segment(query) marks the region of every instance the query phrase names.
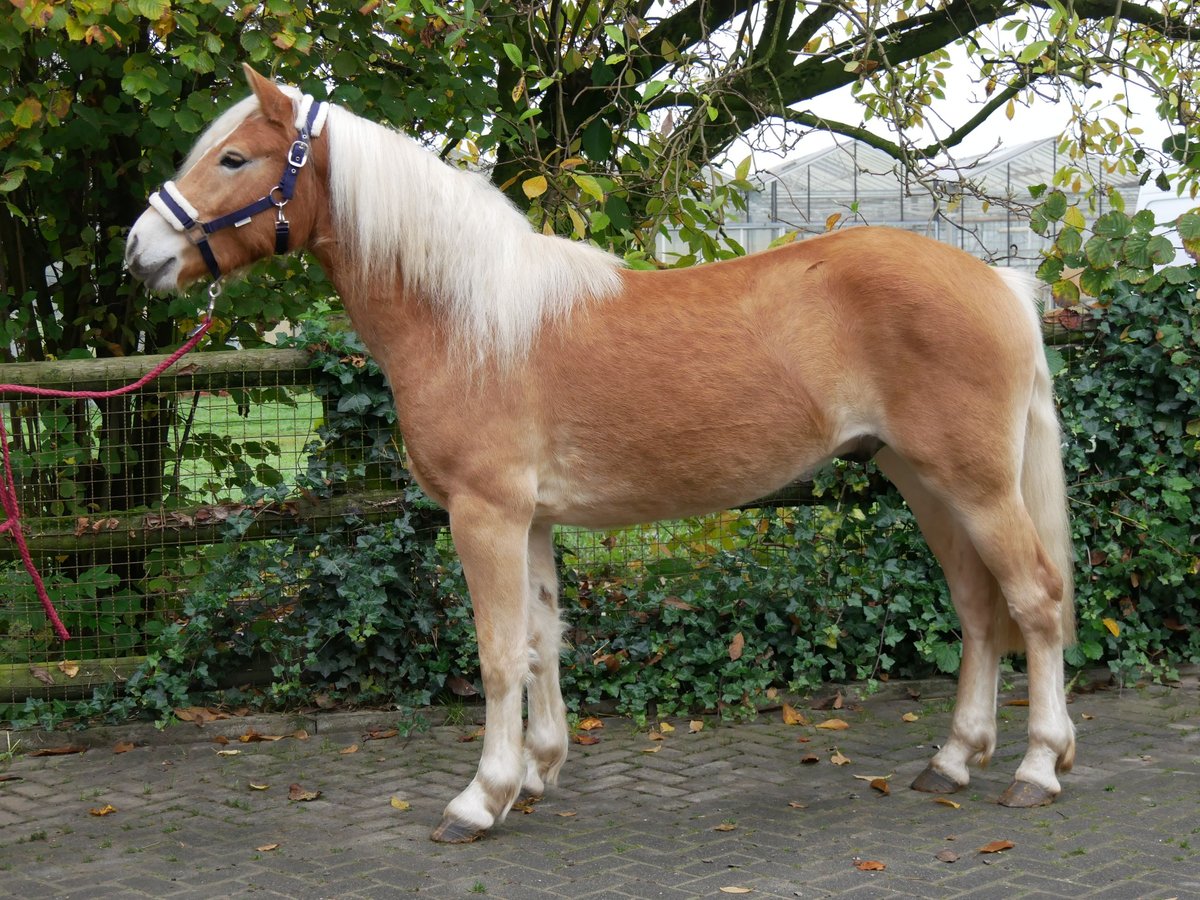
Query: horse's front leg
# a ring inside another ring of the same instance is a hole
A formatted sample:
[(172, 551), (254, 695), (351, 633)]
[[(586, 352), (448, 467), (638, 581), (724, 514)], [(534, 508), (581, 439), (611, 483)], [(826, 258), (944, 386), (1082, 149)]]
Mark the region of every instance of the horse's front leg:
[(473, 607), (486, 705), (486, 724), (482, 756), (474, 779), (445, 809), (443, 820), (431, 836), (436, 841), (465, 842), (477, 839), (496, 822), (502, 821), (519, 793), (526, 774), (522, 736), (522, 695), (530, 671), (527, 623), (528, 572), (527, 563), (529, 517), (503, 505), (472, 498), (450, 503), (450, 530), (464, 569)]
[(534, 524), (529, 533), (529, 646), (531, 677), (528, 687), (528, 724), (525, 740), (526, 773), (523, 788), (525, 794), (539, 797), (547, 784), (554, 784), (568, 751), (568, 737), (565, 705), (562, 698), (559, 679), (561, 628), (558, 609), (557, 569), (554, 554), (552, 525)]

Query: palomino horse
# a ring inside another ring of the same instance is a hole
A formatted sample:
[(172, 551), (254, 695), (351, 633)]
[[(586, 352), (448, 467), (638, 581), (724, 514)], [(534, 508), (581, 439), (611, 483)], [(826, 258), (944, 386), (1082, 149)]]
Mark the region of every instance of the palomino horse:
[(448, 166), (404, 136), (247, 72), (253, 95), (233, 106), (200, 138), (176, 179), (156, 194), (128, 237), (127, 266), (155, 290), (177, 290), (205, 276), (236, 270), (274, 251), (305, 248), (320, 261), (393, 389), (413, 476), (447, 512), (470, 590), (486, 697), (486, 733), (477, 775), (447, 806), (435, 840), (470, 841), (501, 821), (522, 790), (537, 795), (556, 780), (569, 746), (558, 672), (560, 633), (552, 528), (557, 523), (607, 527), (704, 513), (752, 501), (842, 455), (871, 455), (905, 495), (945, 573), (962, 628), (964, 654), (950, 736), (912, 787), (948, 793), (968, 784), (968, 764), (986, 764), (995, 747), (998, 664), (1001, 653), (1024, 648), (1029, 662), (1028, 750), (1000, 802), (1013, 807), (1049, 803), (1074, 759), (1074, 731), (1065, 703), (1062, 648), (1073, 632), (1072, 557), (1057, 420), (1030, 285), (944, 244), (897, 230), (856, 227), (732, 261), (681, 270), (631, 272), (601, 249), (534, 232), (520, 212), (484, 178)]

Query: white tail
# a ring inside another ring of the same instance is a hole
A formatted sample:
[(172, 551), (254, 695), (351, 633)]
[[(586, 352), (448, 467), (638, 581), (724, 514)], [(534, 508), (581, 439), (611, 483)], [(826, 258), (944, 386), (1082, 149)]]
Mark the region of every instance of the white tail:
[(1061, 619), (1064, 647), (1073, 644), (1075, 638), (1074, 557), (1063, 464), (1061, 430), (1054, 401), (1052, 379), (1042, 347), (1041, 323), (1036, 311), (1035, 282), (1029, 275), (1009, 269), (997, 268), (997, 272), (1030, 312), (1038, 347), (1035, 382), (1028, 411), (1021, 476), (1021, 489), (1024, 502), (1046, 552), (1062, 574), (1063, 584)]

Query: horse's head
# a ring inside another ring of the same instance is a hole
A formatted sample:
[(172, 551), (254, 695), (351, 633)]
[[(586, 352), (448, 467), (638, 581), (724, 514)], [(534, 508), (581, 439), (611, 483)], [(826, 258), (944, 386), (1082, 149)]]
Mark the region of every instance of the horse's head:
[(179, 290), (209, 273), (214, 279), (273, 253), (303, 247), (310, 241), (325, 189), (327, 179), (319, 177), (329, 155), (317, 152), (315, 139), (324, 123), (325, 106), (284, 88), (246, 68), (252, 94), (217, 119), (194, 146), (176, 178), (150, 197), (150, 205), (131, 229), (126, 248), (126, 264), (132, 275), (156, 290)]

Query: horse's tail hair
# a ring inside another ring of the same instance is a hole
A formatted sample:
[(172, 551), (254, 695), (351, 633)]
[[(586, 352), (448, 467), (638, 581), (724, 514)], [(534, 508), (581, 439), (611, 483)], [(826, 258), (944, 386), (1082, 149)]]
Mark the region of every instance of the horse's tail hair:
[(996, 270), (1030, 314), (1036, 345), (1035, 379), (1027, 412), (1021, 473), (1021, 492), (1027, 511), (1033, 522), (1045, 551), (1061, 573), (1063, 584), (1060, 612), (1064, 647), (1073, 644), (1075, 639), (1074, 556), (1062, 453), (1062, 434), (1054, 400), (1052, 378), (1043, 348), (1041, 325), (1037, 310), (1033, 278), (1010, 269), (1001, 268)]

